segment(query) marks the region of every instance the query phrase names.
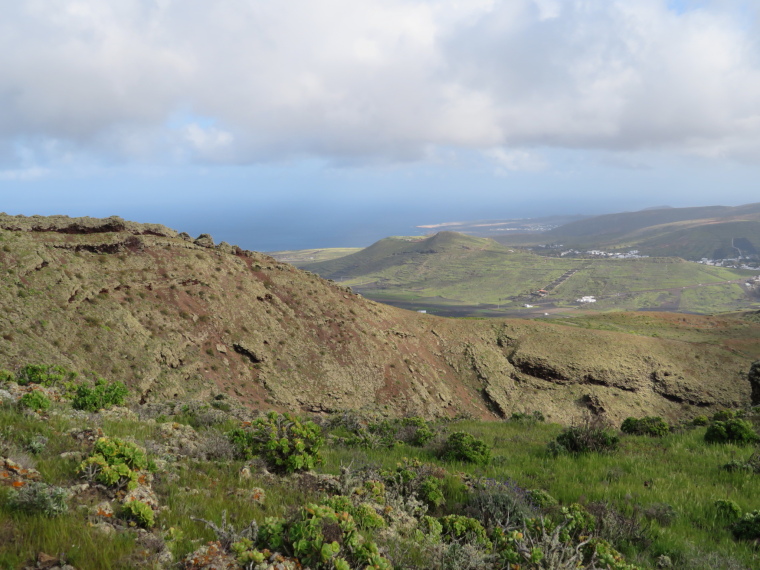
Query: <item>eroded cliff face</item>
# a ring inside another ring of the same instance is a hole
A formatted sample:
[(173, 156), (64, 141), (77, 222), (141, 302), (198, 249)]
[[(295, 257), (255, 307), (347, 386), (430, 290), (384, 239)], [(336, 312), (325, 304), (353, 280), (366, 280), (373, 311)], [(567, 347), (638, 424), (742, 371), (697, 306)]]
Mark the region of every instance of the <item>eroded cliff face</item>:
[(0, 215), (0, 260), (4, 274), (0, 286), (0, 366), (10, 368), (28, 363), (58, 363), (129, 383), (142, 399), (200, 397), (224, 392), (253, 407), (322, 412), (353, 408), (372, 408), (395, 415), (413, 413), (433, 417), (466, 413), (485, 418), (499, 418), (517, 411), (540, 410), (551, 419), (567, 423), (587, 409), (617, 421), (629, 415), (659, 414), (672, 419), (749, 403), (751, 390), (747, 375), (751, 361), (745, 356), (718, 346), (567, 327), (546, 322), (495, 320), (457, 320), (412, 313), (366, 300), (339, 286), (263, 255), (214, 241), (207, 234), (195, 239), (162, 226), (137, 224), (117, 219), (28, 218)]

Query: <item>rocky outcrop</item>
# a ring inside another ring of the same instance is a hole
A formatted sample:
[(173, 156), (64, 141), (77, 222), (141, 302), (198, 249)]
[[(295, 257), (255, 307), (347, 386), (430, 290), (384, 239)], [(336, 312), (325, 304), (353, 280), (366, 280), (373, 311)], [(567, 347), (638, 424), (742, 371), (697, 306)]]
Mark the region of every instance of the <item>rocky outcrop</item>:
[(117, 216), (103, 218), (56, 216), (25, 216), (21, 215), (13, 216), (0, 212), (0, 228), (9, 231), (52, 232), (66, 234), (87, 234), (120, 233), (139, 235), (148, 235), (168, 237), (177, 237), (178, 233), (174, 230), (158, 224), (143, 224), (127, 221)]

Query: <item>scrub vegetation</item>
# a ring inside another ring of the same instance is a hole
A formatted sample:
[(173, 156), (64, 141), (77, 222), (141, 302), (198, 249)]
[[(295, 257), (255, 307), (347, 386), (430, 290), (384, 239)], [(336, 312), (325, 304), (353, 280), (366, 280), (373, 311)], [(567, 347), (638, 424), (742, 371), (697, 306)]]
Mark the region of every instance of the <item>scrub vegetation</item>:
[[(139, 403), (127, 393), (127, 407), (108, 404), (92, 412), (71, 406), (77, 391), (60, 385), (44, 386), (7, 372), (0, 387), (0, 568), (19, 568), (42, 559), (79, 568), (273, 568), (548, 569), (577, 568), (619, 570), (661, 568), (726, 569), (754, 568), (759, 562), (754, 543), (760, 536), (760, 469), (754, 469), (760, 410), (725, 410), (703, 419), (671, 425), (656, 417), (631, 417), (614, 427), (601, 416), (580, 417), (569, 428), (546, 422), (541, 411), (518, 413), (500, 423), (461, 418), (430, 422), (416, 416), (398, 419), (351, 411), (308, 417), (251, 411), (223, 397), (203, 401)], [(16, 405), (29, 393), (44, 393), (52, 404), (43, 410)]]

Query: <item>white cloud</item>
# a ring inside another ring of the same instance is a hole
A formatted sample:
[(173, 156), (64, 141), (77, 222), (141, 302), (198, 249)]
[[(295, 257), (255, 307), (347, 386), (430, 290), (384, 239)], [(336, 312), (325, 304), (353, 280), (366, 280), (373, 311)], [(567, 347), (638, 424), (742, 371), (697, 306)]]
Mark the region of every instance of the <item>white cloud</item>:
[(530, 171), (535, 172), (545, 170), (548, 166), (547, 161), (541, 156), (534, 152), (523, 150), (509, 150), (501, 148), (487, 150), (485, 154), (497, 163), (500, 168), (510, 171)]
[[(241, 163), (313, 155), (337, 162), (418, 160), (430, 155), (434, 147), (467, 148), (489, 152), (505, 167), (536, 164), (523, 148), (534, 147), (634, 151), (645, 149), (760, 162), (760, 62), (755, 21), (747, 3), (729, 0), (699, 1), (692, 10), (672, 11), (667, 0), (361, 0), (215, 0), (125, 0), (102, 2), (95, 0), (1, 0), (0, 51), (0, 146), (23, 141), (43, 141), (82, 155), (124, 160), (182, 156), (189, 160)], [(180, 129), (166, 125), (179, 108), (214, 119), (214, 128), (189, 123)]]
[(14, 180), (18, 181), (38, 179), (48, 174), (48, 170), (43, 168), (35, 167), (6, 170), (0, 170), (0, 180)]

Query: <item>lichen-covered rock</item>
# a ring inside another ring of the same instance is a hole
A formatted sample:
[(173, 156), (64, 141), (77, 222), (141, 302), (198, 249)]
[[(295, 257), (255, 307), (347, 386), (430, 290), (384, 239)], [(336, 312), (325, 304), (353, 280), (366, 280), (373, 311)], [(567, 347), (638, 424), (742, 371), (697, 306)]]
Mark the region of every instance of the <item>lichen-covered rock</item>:
[(203, 247), (210, 248), (214, 248), (214, 241), (211, 235), (206, 233), (198, 235), (200, 236), (194, 240), (194, 244)]
[(113, 507), (110, 501), (101, 501), (101, 502), (93, 506), (90, 511), (90, 517), (97, 521), (109, 520), (113, 520), (114, 516), (114, 512)]
[(41, 474), (35, 469), (23, 467), (23, 466), (9, 458), (4, 457), (0, 457), (0, 484), (15, 487), (22, 487), (33, 481), (41, 481)]
[(97, 428), (72, 428), (66, 433), (76, 440), (88, 443), (93, 443), (104, 436), (103, 428)]
[(231, 493), (247, 502), (253, 502), (261, 504), (264, 504), (265, 500), (265, 493), (263, 489), (255, 487), (256, 488), (248, 489), (238, 488), (231, 492)]
[(235, 569), (239, 568), (236, 558), (232, 555), (224, 550), (219, 542), (210, 542), (187, 556), (183, 561), (183, 567), (187, 570), (218, 570)]
[(151, 507), (153, 510), (157, 510), (159, 507), (158, 499), (154, 491), (148, 485), (140, 484), (134, 489), (130, 491), (123, 497), (122, 502), (124, 504), (134, 501), (139, 501), (144, 503)]

